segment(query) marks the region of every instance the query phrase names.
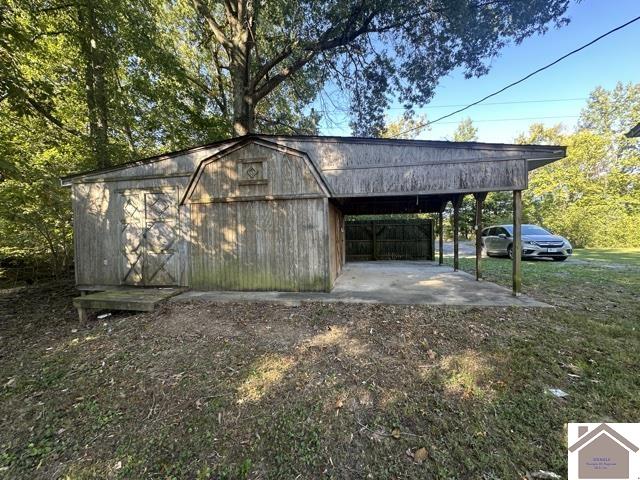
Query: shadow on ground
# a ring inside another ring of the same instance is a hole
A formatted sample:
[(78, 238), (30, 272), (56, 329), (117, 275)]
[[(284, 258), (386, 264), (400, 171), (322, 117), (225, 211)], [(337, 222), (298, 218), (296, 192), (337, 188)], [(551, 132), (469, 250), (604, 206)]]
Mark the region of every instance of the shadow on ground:
[[(514, 478), (539, 469), (565, 472), (565, 425), (566, 421), (632, 420), (637, 412), (638, 378), (632, 373), (640, 358), (631, 310), (619, 309), (617, 320), (607, 317), (608, 310), (591, 304), (588, 284), (573, 309), (489, 308), (308, 303), (297, 307), (276, 304), (191, 302), (166, 305), (162, 310), (144, 315), (114, 315), (79, 330), (69, 300), (74, 294), (68, 285), (53, 284), (1, 292), (0, 473), (10, 478), (166, 478), (388, 478)], [(558, 400), (545, 392), (551, 386), (570, 393), (567, 400)]]

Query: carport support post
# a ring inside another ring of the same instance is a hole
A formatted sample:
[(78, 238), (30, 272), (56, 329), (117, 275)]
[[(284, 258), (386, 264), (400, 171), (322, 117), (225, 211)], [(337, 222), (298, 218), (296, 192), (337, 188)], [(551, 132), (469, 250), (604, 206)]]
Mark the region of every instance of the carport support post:
[(475, 266), (476, 280), (478, 281), (482, 278), (481, 269), (482, 245), (482, 239), (481, 235), (482, 229), (482, 214), (483, 204), (486, 198), (487, 194), (486, 192), (474, 193), (475, 203), (475, 241), (476, 245), (475, 260)]
[(439, 242), (439, 246), (438, 250), (439, 258), (438, 262), (441, 266), (443, 263), (443, 212), (442, 210), (438, 212), (438, 220)]
[(453, 215), (453, 223), (454, 257), (454, 271), (459, 271), (459, 212), (464, 196), (462, 195), (456, 195), (452, 201), (454, 210)]
[(512, 254), (513, 284), (513, 295), (518, 297), (521, 293), (521, 267), (522, 245), (521, 239), (522, 211), (522, 196), (521, 191), (515, 190), (513, 193), (513, 237)]

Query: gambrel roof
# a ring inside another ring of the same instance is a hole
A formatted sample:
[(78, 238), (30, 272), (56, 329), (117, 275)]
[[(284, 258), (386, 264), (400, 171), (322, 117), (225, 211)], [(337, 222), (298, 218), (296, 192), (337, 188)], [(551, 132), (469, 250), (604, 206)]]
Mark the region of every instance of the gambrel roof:
[(250, 144), (258, 145), (267, 149), (276, 151), (298, 158), (311, 173), (317, 184), (326, 197), (332, 196), (330, 191), (323, 177), (305, 152), (299, 151), (261, 138), (249, 136), (224, 148), (213, 155), (201, 161), (192, 176), (188, 184), (185, 192), (181, 200), (181, 204), (186, 203), (191, 197), (201, 177), (207, 166), (214, 162), (219, 161), (232, 153)]

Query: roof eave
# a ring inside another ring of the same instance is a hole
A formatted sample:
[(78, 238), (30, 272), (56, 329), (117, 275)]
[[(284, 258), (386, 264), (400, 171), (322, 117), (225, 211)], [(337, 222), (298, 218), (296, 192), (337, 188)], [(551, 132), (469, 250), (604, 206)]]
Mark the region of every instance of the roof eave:
[(252, 135), (221, 140), (203, 145), (196, 146), (143, 158), (106, 168), (90, 170), (69, 175), (60, 178), (60, 183), (62, 187), (70, 187), (78, 180), (95, 176), (100, 174), (109, 173), (134, 167), (148, 164), (172, 158), (181, 155), (186, 155), (201, 150), (214, 147), (228, 143), (241, 140)]
[[(406, 144), (420, 146), (442, 146), (460, 148), (469, 148), (507, 150), (521, 150), (524, 158), (528, 157), (525, 152), (529, 151), (535, 157), (528, 161), (528, 170), (532, 170), (566, 157), (566, 146), (540, 145), (498, 144), (478, 142), (461, 142), (372, 138), (317, 136), (294, 136), (255, 134), (251, 134), (247, 136), (221, 140), (216, 142), (144, 158), (104, 169), (99, 169), (77, 173), (60, 178), (61, 187), (68, 187), (101, 174), (109, 173), (134, 167), (148, 164), (195, 152), (201, 150), (215, 147), (229, 143), (241, 142), (250, 138), (260, 138), (266, 141), (274, 141), (280, 139), (300, 139), (310, 141), (321, 141), (355, 143), (381, 143)], [(540, 157), (540, 153), (546, 154)]]
[(552, 153), (552, 155), (536, 158), (527, 159), (528, 171), (531, 171), (562, 159), (566, 157), (566, 146), (554, 146), (555, 149)]

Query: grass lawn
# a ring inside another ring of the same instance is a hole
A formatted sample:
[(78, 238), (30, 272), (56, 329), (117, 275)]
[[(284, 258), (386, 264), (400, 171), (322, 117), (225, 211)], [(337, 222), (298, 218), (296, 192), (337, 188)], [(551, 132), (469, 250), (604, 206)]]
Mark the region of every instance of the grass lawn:
[(580, 249), (575, 251), (575, 258), (596, 262), (600, 262), (617, 265), (628, 265), (640, 267), (640, 249), (625, 248), (623, 249)]
[[(638, 421), (640, 381), (640, 250), (582, 250), (566, 263), (523, 261), (524, 292), (556, 308), (477, 308), (320, 304), (293, 307), (265, 304), (205, 304), (168, 305), (150, 314), (110, 316), (79, 330), (70, 300), (74, 294), (72, 284), (62, 282), (0, 290), (0, 478), (349, 478), (513, 479), (541, 469), (566, 475), (566, 422)], [(503, 258), (483, 261), (486, 279), (509, 286), (511, 263)], [(553, 386), (570, 394), (560, 400), (545, 392)], [(463, 258), (461, 268), (473, 270), (473, 258)]]

